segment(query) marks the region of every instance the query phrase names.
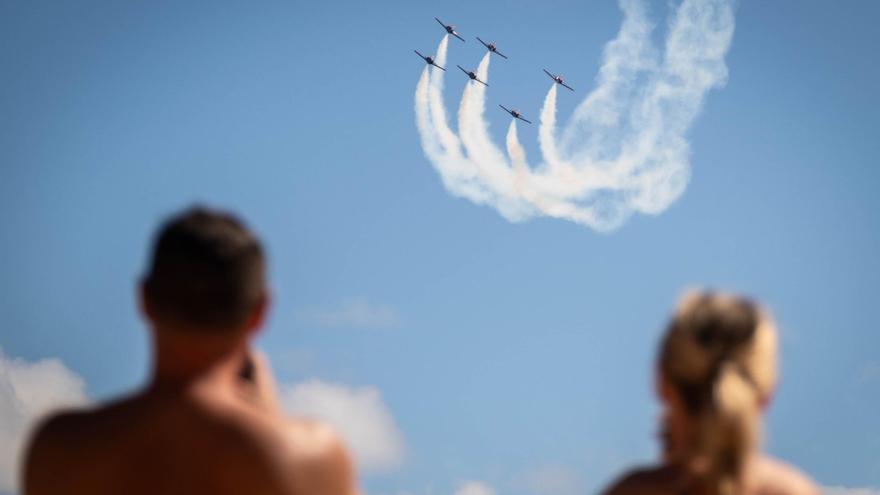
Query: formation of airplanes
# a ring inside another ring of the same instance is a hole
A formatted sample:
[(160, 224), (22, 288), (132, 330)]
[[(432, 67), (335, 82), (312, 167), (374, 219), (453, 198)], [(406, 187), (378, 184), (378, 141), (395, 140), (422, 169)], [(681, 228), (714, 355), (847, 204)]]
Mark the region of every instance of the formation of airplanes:
[[(454, 25), (444, 23), (443, 21), (436, 17), (434, 19), (443, 27), (446, 33), (455, 37), (463, 42), (467, 41), (456, 30)], [(493, 42), (486, 42), (479, 37), (475, 37), (488, 51), (505, 59), (509, 58), (499, 51), (497, 45)], [(561, 74), (554, 74), (543, 68), (543, 72), (547, 74), (555, 83), (564, 87), (572, 91), (576, 91), (567, 84)], [(441, 70), (445, 71), (446, 69), (437, 64), (432, 55), (424, 55), (417, 50), (414, 50), (417, 55), (424, 60), (426, 64), (433, 66)], [(474, 71), (467, 70), (458, 64), (457, 66), (460, 70), (468, 76), (469, 80), (477, 82), (486, 86), (490, 86), (486, 82), (479, 79)], [(515, 109), (509, 109), (500, 104), (499, 106), (514, 118), (525, 122), (531, 124), (529, 120), (525, 119), (519, 111)]]

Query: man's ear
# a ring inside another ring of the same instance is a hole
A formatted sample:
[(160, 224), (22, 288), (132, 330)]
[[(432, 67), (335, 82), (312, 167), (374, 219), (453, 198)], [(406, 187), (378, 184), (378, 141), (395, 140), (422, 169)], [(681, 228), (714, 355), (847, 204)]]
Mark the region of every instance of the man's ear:
[(267, 290), (265, 291), (255, 305), (250, 315), (246, 324), (246, 331), (250, 334), (256, 334), (262, 329), (268, 310), (270, 303), (270, 296)]
[(151, 322), (154, 320), (154, 314), (149, 299), (148, 283), (146, 279), (143, 279), (139, 282), (136, 297), (139, 311), (143, 318)]

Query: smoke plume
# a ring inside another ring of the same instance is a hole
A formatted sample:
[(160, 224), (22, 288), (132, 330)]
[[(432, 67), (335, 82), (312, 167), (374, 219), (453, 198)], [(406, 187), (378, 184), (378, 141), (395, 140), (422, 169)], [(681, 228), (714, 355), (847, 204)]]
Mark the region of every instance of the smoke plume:
[[(671, 16), (663, 50), (659, 50), (650, 42), (653, 29), (644, 0), (618, 0), (624, 16), (618, 35), (605, 46), (595, 88), (584, 98), (564, 127), (557, 129), (556, 83), (549, 88), (539, 115), (538, 136), (542, 162), (531, 167), (517, 135), (516, 121), (511, 122), (506, 137), (506, 154), (491, 141), (484, 115), (487, 87), (474, 81), (467, 82), (459, 105), (457, 131), (450, 129), (442, 96), (444, 71), (426, 66), (417, 85), (415, 99), (416, 122), (425, 153), (451, 194), (494, 208), (509, 221), (521, 221), (541, 215), (568, 220), (603, 232), (618, 228), (635, 212), (656, 215), (667, 209), (684, 191), (690, 177), (689, 148), (685, 135), (699, 113), (708, 90), (725, 85), (727, 73), (724, 57), (730, 45), (735, 25), (731, 0), (682, 0)], [(475, 72), (480, 80), (488, 82), (490, 57), (488, 51)], [(448, 35), (443, 37), (437, 50), (436, 63), (446, 66)]]

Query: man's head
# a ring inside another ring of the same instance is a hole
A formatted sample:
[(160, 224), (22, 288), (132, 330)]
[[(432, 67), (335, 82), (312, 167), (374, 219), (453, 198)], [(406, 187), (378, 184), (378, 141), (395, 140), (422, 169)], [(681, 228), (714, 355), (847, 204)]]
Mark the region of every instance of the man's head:
[(164, 224), (156, 237), (150, 265), (142, 283), (143, 303), (147, 316), (156, 326), (194, 332), (231, 333), (255, 329), (261, 322), (267, 299), (264, 252), (258, 240), (236, 217), (231, 214), (202, 207), (193, 207), (173, 217)]

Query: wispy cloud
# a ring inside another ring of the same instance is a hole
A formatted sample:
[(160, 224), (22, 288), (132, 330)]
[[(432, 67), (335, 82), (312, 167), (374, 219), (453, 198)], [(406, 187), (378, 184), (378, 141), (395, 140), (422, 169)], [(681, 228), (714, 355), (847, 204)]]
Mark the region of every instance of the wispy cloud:
[(859, 488), (847, 487), (834, 486), (830, 487), (822, 487), (821, 491), (823, 495), (880, 495), (880, 488)]
[(32, 361), (6, 356), (0, 347), (0, 417), (2, 421), (0, 428), (0, 492), (17, 490), (17, 486), (24, 445), (34, 425), (47, 414), (61, 407), (84, 404), (88, 402), (85, 392), (85, 383), (81, 377), (69, 369), (59, 359), (47, 359)]
[[(449, 193), (492, 207), (510, 221), (519, 221), (541, 215), (569, 220), (604, 232), (618, 227), (633, 213), (660, 214), (682, 194), (690, 177), (689, 155), (691, 147), (684, 137), (700, 110), (708, 90), (724, 85), (728, 74), (724, 60), (734, 32), (733, 0), (683, 0), (671, 17), (663, 51), (654, 47), (650, 39), (653, 29), (644, 0), (618, 0), (625, 17), (616, 38), (607, 44), (594, 90), (582, 101), (558, 138), (556, 124), (557, 85), (552, 82), (539, 117), (538, 137), (543, 163), (530, 167), (517, 135), (516, 119), (512, 120), (506, 138), (507, 156), (491, 142), (484, 114), (486, 86), (468, 81), (459, 105), (458, 134), (448, 127), (442, 96), (444, 71), (425, 67), (416, 87), (415, 102), (416, 122), (425, 155), (433, 163)], [(449, 40), (445, 35), (437, 49), (436, 63), (445, 65)], [(487, 52), (477, 69), (477, 77), (487, 82), (490, 56)]]
[(480, 481), (468, 481), (461, 484), (454, 493), (454, 495), (496, 495), (494, 489), (489, 485)]
[(355, 298), (342, 301), (336, 305), (324, 307), (305, 307), (296, 309), (295, 316), (298, 320), (323, 327), (376, 328), (386, 328), (395, 326), (400, 322), (399, 314), (390, 306), (372, 303), (363, 298)]
[(577, 470), (561, 464), (547, 464), (525, 471), (515, 478), (514, 482), (516, 486), (524, 488), (526, 492), (538, 495), (574, 495), (588, 492), (582, 475)]
[(280, 399), (285, 409), (291, 413), (324, 421), (333, 427), (342, 437), (353, 454), (358, 468), (365, 472), (377, 472), (384, 471), (397, 467), (402, 463), (405, 453), (403, 436), (399, 430), (389, 409), (383, 401), (380, 391), (374, 387), (353, 387), (314, 379), (293, 385), (283, 386), (280, 392)]

